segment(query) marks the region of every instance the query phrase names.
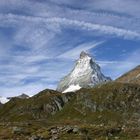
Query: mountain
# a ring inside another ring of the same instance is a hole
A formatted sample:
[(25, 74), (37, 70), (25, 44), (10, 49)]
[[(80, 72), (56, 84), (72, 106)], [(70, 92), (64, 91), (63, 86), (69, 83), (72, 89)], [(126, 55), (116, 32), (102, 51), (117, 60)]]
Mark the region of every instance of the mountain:
[(29, 97), (28, 95), (23, 93), (24, 94), (22, 94), (18, 96), (12, 97), (8, 97), (9, 101), (10, 100), (13, 98), (26, 99), (30, 98)]
[(27, 99), (29, 98), (29, 96), (25, 94), (21, 94), (21, 95), (13, 97), (1, 97), (0, 95), (0, 104), (4, 104), (8, 102), (12, 99), (14, 98)]
[(127, 83), (140, 84), (140, 66), (137, 66), (137, 67), (123, 75), (116, 80), (118, 82)]
[(62, 92), (66, 92), (79, 90), (82, 87), (86, 88), (87, 87), (92, 87), (96, 85), (110, 81), (111, 81), (111, 78), (107, 77), (103, 75), (100, 69), (100, 66), (94, 61), (90, 55), (85, 52), (81, 52), (80, 57), (77, 61), (75, 66), (73, 70), (59, 82), (57, 89), (57, 91)]
[(34, 96), (29, 98), (11, 98), (9, 102), (7, 104), (3, 105), (0, 111), (0, 121), (4, 120), (17, 121), (38, 120), (36, 119), (46, 118), (50, 115), (62, 109), (65, 103), (69, 101), (72, 95), (73, 94), (61, 94), (60, 92), (48, 89), (42, 91)]
[(9, 99), (5, 97), (1, 97), (0, 95), (0, 103), (3, 104), (7, 103), (9, 100)]
[[(74, 139), (78, 140), (90, 140), (94, 139), (101, 140), (114, 140), (118, 139), (123, 140), (140, 140), (140, 85), (138, 84), (139, 80), (139, 66), (134, 69), (116, 80), (117, 81), (106, 82), (111, 80), (109, 78), (104, 76), (101, 72), (100, 68), (90, 56), (86, 53), (82, 52), (79, 59), (71, 73), (63, 79), (60, 83), (59, 87), (62, 92), (57, 91), (48, 89), (44, 90), (33, 96), (29, 98), (24, 94), (10, 99), (6, 104), (0, 105), (0, 139), (20, 139), (24, 140), (29, 139), (36, 140), (58, 140), (56, 139), (65, 140), (70, 140)], [(63, 91), (66, 94), (62, 94)]]
[(24, 94), (22, 94), (18, 96), (17, 97), (17, 98), (24, 99), (28, 99), (30, 97), (28, 95), (23, 93)]
[(63, 94), (57, 91), (47, 89), (28, 99), (23, 99), (15, 98), (11, 99), (8, 103), (1, 106), (0, 109), (0, 139), (31, 139), (44, 139), (48, 140), (55, 139), (55, 140), (59, 139), (63, 140), (65, 139), (69, 140), (74, 139), (110, 139), (117, 139), (138, 140), (140, 137), (140, 120), (139, 122), (140, 114), (140, 85), (112, 82), (111, 82), (91, 88), (83, 88), (75, 92), (67, 93)]

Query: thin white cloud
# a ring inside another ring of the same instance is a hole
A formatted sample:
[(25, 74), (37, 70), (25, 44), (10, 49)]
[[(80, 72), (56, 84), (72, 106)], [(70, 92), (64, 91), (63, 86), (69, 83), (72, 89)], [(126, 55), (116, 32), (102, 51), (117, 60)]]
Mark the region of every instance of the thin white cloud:
[(128, 1), (122, 0), (87, 0), (87, 2), (83, 4), (84, 0), (76, 0), (78, 1), (73, 0), (69, 1), (70, 0), (49, 0), (59, 5), (66, 5), (66, 6), (78, 8), (79, 4), (81, 8), (89, 11), (100, 10), (104, 12), (105, 11), (110, 11), (112, 12), (125, 14), (130, 16), (130, 15), (132, 16), (139, 17), (140, 8), (139, 10), (140, 1), (136, 0), (126, 0)]
[(100, 45), (105, 42), (103, 41), (99, 41), (101, 42), (93, 42), (87, 43), (83, 43), (77, 46), (76, 46), (72, 49), (58, 56), (57, 58), (72, 59), (77, 59), (78, 58), (80, 53), (83, 51), (87, 51)]
[[(30, 22), (31, 24), (34, 23), (34, 24), (38, 23), (42, 24), (40, 23), (46, 24), (46, 27), (51, 24), (53, 24), (54, 31), (59, 30), (57, 29), (60, 28), (59, 24), (60, 25), (72, 26), (75, 26), (88, 31), (92, 31), (94, 34), (97, 33), (109, 35), (120, 37), (126, 39), (134, 39), (139, 40), (140, 38), (140, 33), (136, 32), (137, 31), (126, 30), (121, 28), (110, 26), (100, 24), (96, 24), (83, 21), (76, 20), (72, 20), (65, 18), (59, 18), (55, 17), (51, 18), (35, 17), (25, 16), (12, 15), (14, 14), (2, 15), (1, 13), (0, 17), (1, 21), (0, 25), (4, 25), (2, 26), (9, 24), (9, 25), (12, 24), (16, 25), (17, 24), (22, 24), (20, 25), (26, 24)], [(57, 25), (59, 26), (54, 26)], [(61, 27), (62, 28), (62, 26)]]
[[(95, 44), (101, 42), (94, 42), (88, 43), (84, 40), (71, 40), (75, 38), (69, 34), (67, 37), (67, 30), (72, 29), (77, 31), (75, 32), (84, 32), (85, 35), (89, 34), (93, 36), (93, 40), (95, 40), (94, 36), (102, 36), (106, 38), (118, 37), (124, 39), (136, 40), (139, 41), (140, 39), (140, 23), (139, 16), (140, 10), (139, 5), (140, 3), (136, 0), (127, 0), (127, 2), (123, 0), (109, 0), (105, 1), (101, 0), (89, 0), (83, 5), (81, 0), (59, 0), (40, 1), (28, 0), (30, 1), (22, 0), (0, 0), (0, 25), (1, 29), (5, 29), (12, 30), (13, 34), (6, 34), (7, 38), (3, 40), (3, 30), (0, 34), (0, 74), (1, 94), (10, 95), (19, 94), (23, 92), (32, 94), (47, 87), (52, 87), (53, 89), (55, 84), (51, 84), (51, 82), (59, 80), (62, 77), (70, 70), (72, 66), (72, 62), (64, 62), (64, 58), (71, 58), (76, 59), (79, 55), (82, 50), (89, 50), (99, 45)], [(123, 60), (123, 62), (109, 62), (111, 61), (98, 62), (101, 66), (110, 72), (111, 75), (115, 77), (133, 67), (137, 62), (138, 57), (129, 57), (133, 60)], [(32, 81), (35, 83), (26, 83), (26, 79), (27, 80), (32, 78), (39, 78), (38, 80)], [(18, 48), (22, 47), (23, 46), (28, 50), (26, 51), (18, 52)], [(78, 46), (74, 46), (80, 42), (86, 42)], [(51, 59), (57, 58), (56, 62), (51, 62)], [(79, 38), (84, 36), (79, 33)], [(61, 62), (58, 63), (58, 58), (60, 58)], [(73, 43), (64, 43), (68, 41)], [(13, 49), (15, 47), (17, 50)], [(70, 49), (74, 47), (74, 49)]]

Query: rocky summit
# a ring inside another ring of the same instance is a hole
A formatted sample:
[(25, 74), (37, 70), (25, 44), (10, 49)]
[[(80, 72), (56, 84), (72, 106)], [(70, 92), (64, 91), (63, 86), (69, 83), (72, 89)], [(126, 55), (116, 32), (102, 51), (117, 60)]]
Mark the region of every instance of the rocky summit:
[(57, 89), (57, 91), (62, 92), (74, 91), (78, 90), (82, 87), (83, 88), (92, 87), (99, 84), (109, 82), (107, 81), (111, 81), (111, 78), (104, 76), (102, 72), (101, 71), (100, 67), (92, 58), (89, 54), (83, 51), (82, 53), (81, 51), (80, 57), (77, 61), (75, 66), (73, 70), (59, 82)]

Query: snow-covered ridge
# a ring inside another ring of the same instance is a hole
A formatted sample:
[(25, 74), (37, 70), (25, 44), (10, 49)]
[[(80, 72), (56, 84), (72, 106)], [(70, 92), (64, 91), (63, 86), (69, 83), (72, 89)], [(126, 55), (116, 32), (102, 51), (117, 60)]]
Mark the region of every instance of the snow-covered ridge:
[(7, 103), (7, 102), (10, 100), (5, 97), (1, 97), (0, 95), (0, 103), (3, 104)]
[[(98, 64), (96, 64), (95, 60), (93, 60), (91, 56), (85, 52), (81, 52), (80, 57), (77, 61), (75, 66), (73, 70), (66, 76), (62, 79), (58, 85), (57, 90), (61, 92), (65, 92), (68, 89), (72, 89), (70, 88), (74, 86), (72, 85), (79, 85), (79, 87), (88, 87), (95, 86), (95, 85), (103, 83), (111, 80), (112, 79), (103, 75)], [(75, 91), (75, 88), (74, 89)]]

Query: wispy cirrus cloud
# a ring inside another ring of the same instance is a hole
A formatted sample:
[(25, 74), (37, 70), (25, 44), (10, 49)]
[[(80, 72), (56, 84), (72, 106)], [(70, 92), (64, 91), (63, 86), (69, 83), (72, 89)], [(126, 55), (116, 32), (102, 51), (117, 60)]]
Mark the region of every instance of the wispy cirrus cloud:
[[(120, 14), (120, 13), (123, 14), (130, 16), (140, 17), (139, 16), (139, 10), (140, 12), (139, 6), (140, 2), (136, 0), (127, 0), (127, 2), (122, 0), (105, 0), (107, 1), (99, 0), (87, 0), (86, 4), (84, 0), (76, 0), (78, 1), (72, 0), (71, 1), (65, 0), (58, 1), (56, 0), (50, 0), (50, 1), (55, 3), (59, 5), (62, 5), (70, 7), (77, 9), (79, 8), (79, 4), (80, 5), (80, 9), (83, 9), (91, 11), (99, 10), (103, 12), (107, 11), (113, 14), (113, 13)], [(85, 4), (82, 4), (83, 3)]]
[(58, 56), (57, 58), (60, 58), (63, 59), (61, 58), (66, 59), (74, 59), (74, 60), (78, 58), (80, 53), (83, 51), (89, 51), (89, 50), (94, 48), (102, 44), (103, 43), (105, 42), (103, 41), (99, 41), (101, 42), (93, 42), (87, 43), (83, 43), (77, 46), (76, 46), (72, 49), (71, 49), (68, 51)]
[[(87, 3), (83, 0), (47, 0), (49, 1), (39, 0), (1, 0), (0, 3), (0, 72), (0, 82), (1, 94), (6, 96), (10, 95), (20, 94), (21, 92), (25, 92), (29, 94), (34, 94), (46, 87), (55, 88), (58, 82), (64, 75), (68, 73), (73, 65), (74, 61), (79, 55), (80, 51), (87, 50), (92, 53), (96, 51), (102, 53), (103, 55), (108, 55), (111, 57), (104, 57), (104, 61), (100, 59), (97, 52), (97, 61), (103, 68), (104, 72), (113, 77), (116, 77), (135, 65), (138, 64), (134, 56), (131, 61), (126, 59), (130, 56), (129, 52), (125, 58), (120, 57), (120, 59), (112, 60), (112, 53), (115, 53), (121, 56), (122, 52), (112, 50), (105, 54), (104, 53), (106, 47), (105, 43), (114, 38), (133, 42), (132, 45), (135, 50), (138, 50), (134, 42), (140, 43), (140, 21), (139, 19), (140, 15), (139, 2), (135, 0), (129, 0), (125, 1), (119, 0), (109, 0), (105, 1), (97, 0), (87, 0)], [(109, 45), (116, 50), (115, 44), (121, 43), (120, 44), (123, 50), (123, 43), (117, 42), (118, 40), (108, 44)], [(115, 71), (115, 70), (120, 71), (120, 73)]]
[[(134, 39), (139, 40), (140, 38), (140, 33), (139, 33), (135, 31), (128, 30), (121, 28), (110, 26), (100, 24), (96, 24), (83, 21), (73, 20), (72, 20), (65, 18), (59, 18), (55, 17), (49, 18), (35, 17), (25, 16), (21, 16), (10, 14), (6, 15), (0, 15), (0, 19), (4, 22), (1, 22), (1, 25), (4, 26), (7, 24), (22, 25), (26, 23), (27, 24), (41, 24), (44, 28), (45, 30), (45, 25), (48, 30), (50, 30), (49, 29), (54, 32), (59, 31), (61, 31), (62, 25), (71, 26), (75, 26), (84, 30), (92, 31), (101, 34), (113, 35), (118, 37), (122, 37), (125, 39)], [(21, 31), (21, 36), (24, 36), (24, 34), (27, 34), (30, 32), (30, 33), (31, 35), (28, 39), (24, 38), (26, 42), (35, 41), (33, 37), (37, 37), (37, 38), (41, 36), (42, 33), (43, 35), (43, 30), (41, 31), (41, 30), (37, 32), (33, 32), (33, 35), (30, 31), (30, 28), (28, 30), (27, 28), (25, 32), (24, 28), (22, 33)], [(41, 42), (42, 44), (44, 40), (41, 40)], [(20, 38), (19, 36), (18, 41)], [(26, 32), (27, 30), (27, 33)]]

